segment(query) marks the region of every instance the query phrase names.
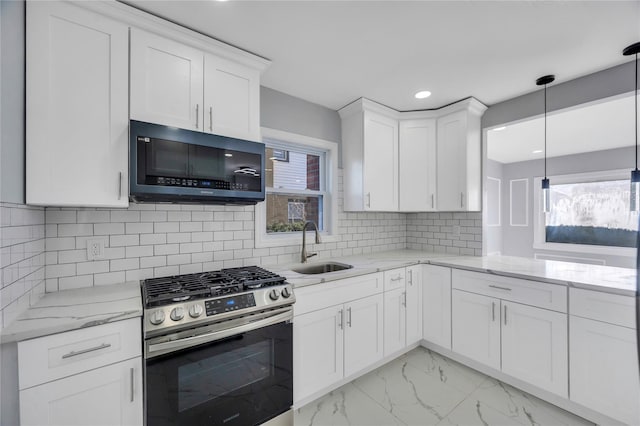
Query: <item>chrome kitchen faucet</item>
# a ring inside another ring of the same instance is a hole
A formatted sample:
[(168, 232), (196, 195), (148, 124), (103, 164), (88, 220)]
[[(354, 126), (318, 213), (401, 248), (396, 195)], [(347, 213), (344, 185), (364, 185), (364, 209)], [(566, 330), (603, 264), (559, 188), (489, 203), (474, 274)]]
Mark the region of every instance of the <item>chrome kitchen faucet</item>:
[(304, 225), (302, 231), (303, 238), (302, 242), (301, 261), (302, 263), (306, 263), (308, 258), (317, 255), (316, 253), (307, 254), (306, 247), (306, 232), (308, 225), (312, 225), (312, 226), (315, 231), (315, 243), (317, 244), (321, 243), (320, 235), (318, 229), (317, 225), (311, 221), (307, 221)]

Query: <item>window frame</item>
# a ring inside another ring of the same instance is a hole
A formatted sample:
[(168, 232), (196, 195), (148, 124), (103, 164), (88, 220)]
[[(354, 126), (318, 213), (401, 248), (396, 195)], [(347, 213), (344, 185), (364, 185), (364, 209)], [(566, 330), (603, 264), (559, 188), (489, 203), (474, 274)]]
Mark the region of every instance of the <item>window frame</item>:
[[(320, 191), (303, 191), (274, 188), (264, 192), (307, 195), (318, 193), (323, 196), (323, 209), (319, 213), (323, 218), (324, 228), (321, 233), (323, 243), (337, 241), (338, 205), (337, 201), (338, 191), (337, 187), (338, 171), (338, 143), (280, 130), (262, 127), (262, 142), (266, 145), (282, 148), (294, 148), (298, 146), (302, 149), (307, 149), (326, 152), (320, 166), (320, 178), (321, 182)], [(254, 215), (254, 222), (255, 248), (262, 248), (291, 245), (301, 244), (301, 231), (281, 233), (266, 233), (266, 199), (264, 201), (256, 204)]]
[[(605, 255), (627, 257), (636, 257), (636, 248), (580, 244), (562, 243), (552, 243), (546, 242), (545, 227), (545, 216), (542, 211), (541, 202), (541, 182), (544, 177), (538, 176), (534, 178), (534, 198), (533, 202), (534, 210), (534, 239), (533, 248), (541, 250)], [(552, 186), (555, 182), (557, 184), (584, 183), (588, 182), (614, 180), (630, 180), (630, 169), (618, 169), (614, 170), (570, 174), (564, 175), (548, 176)]]

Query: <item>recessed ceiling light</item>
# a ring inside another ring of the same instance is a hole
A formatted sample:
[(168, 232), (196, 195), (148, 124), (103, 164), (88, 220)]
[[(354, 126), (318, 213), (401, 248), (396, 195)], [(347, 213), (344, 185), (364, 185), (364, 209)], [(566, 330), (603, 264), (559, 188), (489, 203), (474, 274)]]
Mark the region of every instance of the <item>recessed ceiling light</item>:
[(423, 99), (428, 97), (432, 94), (431, 93), (430, 91), (419, 91), (413, 96), (418, 99)]
[(501, 131), (506, 129), (506, 126), (502, 126), (500, 127), (495, 128), (492, 130), (497, 131)]
[(543, 150), (535, 150), (531, 152), (534, 154), (538, 154), (543, 152)]
[(230, 153), (225, 153), (225, 156), (227, 157), (231, 157), (234, 156)]

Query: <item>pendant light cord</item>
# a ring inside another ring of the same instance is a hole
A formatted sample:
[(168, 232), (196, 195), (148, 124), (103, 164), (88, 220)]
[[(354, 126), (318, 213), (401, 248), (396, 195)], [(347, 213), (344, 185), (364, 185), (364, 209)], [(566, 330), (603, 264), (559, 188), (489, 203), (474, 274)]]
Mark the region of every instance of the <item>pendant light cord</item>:
[[(544, 86), (544, 170), (545, 180), (547, 177), (547, 83)], [(637, 143), (636, 145), (636, 165), (637, 163)], [(636, 70), (637, 73), (637, 67)]]
[(635, 55), (636, 62), (635, 60), (635, 101), (634, 103), (635, 119), (635, 170), (638, 171), (638, 111), (638, 52)]

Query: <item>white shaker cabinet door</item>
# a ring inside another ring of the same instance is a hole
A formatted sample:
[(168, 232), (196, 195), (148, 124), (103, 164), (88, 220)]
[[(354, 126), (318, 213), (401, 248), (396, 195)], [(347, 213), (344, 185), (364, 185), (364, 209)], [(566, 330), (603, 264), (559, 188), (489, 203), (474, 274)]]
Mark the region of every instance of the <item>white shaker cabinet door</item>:
[(439, 211), (463, 211), (467, 209), (466, 181), (467, 177), (467, 111), (461, 111), (437, 119), (437, 207)]
[(203, 81), (204, 53), (198, 50), (174, 41), (137, 29), (131, 28), (131, 77), (130, 114), (132, 119), (197, 131), (204, 131)]
[(204, 65), (204, 131), (221, 135), (242, 139), (261, 141), (260, 125), (259, 102), (260, 91), (259, 86), (259, 71), (206, 53)]
[(452, 290), (452, 350), (455, 352), (493, 368), (499, 370), (500, 366), (500, 300), (489, 297), (457, 290)]
[(406, 294), (405, 298), (406, 322), (406, 344), (408, 345), (419, 342), (422, 338), (423, 333), (422, 329), (423, 325), (423, 307), (422, 294), (423, 286), (422, 275), (423, 265), (417, 265), (406, 268)]
[(384, 293), (384, 357), (390, 355), (404, 348), (406, 344), (406, 317), (405, 300), (406, 294), (404, 288), (399, 288)]
[(344, 369), (345, 376), (348, 376), (374, 363), (383, 358), (383, 294), (377, 294), (345, 304), (345, 326)]
[(423, 271), (422, 287), (423, 313), (422, 317), (423, 323), (423, 338), (427, 341), (451, 350), (451, 268), (431, 265), (423, 265)]
[(67, 206), (128, 207), (128, 26), (72, 4), (52, 1), (48, 2), (27, 2), (26, 66), (26, 204)]
[(568, 398), (568, 355), (567, 318), (566, 314), (506, 301), (503, 300), (501, 306), (502, 336), (502, 371), (505, 373), (565, 398)]
[(570, 399), (578, 403), (630, 425), (640, 425), (640, 386), (637, 355), (636, 333), (634, 329), (578, 317), (570, 316)]
[(138, 426), (143, 424), (142, 358), (135, 358), (20, 391), (20, 417), (22, 426)]
[(342, 379), (343, 375), (343, 356), (344, 314), (343, 305), (338, 305), (294, 317), (293, 337), (294, 347), (293, 355), (294, 367), (294, 403)]
[(397, 176), (398, 160), (398, 121), (372, 112), (366, 111), (364, 118), (364, 172), (363, 176), (364, 188), (364, 210), (377, 211), (398, 211), (398, 180)]
[(423, 119), (421, 120), (402, 120), (399, 124), (399, 210), (404, 212), (419, 211), (436, 211), (436, 119)]

